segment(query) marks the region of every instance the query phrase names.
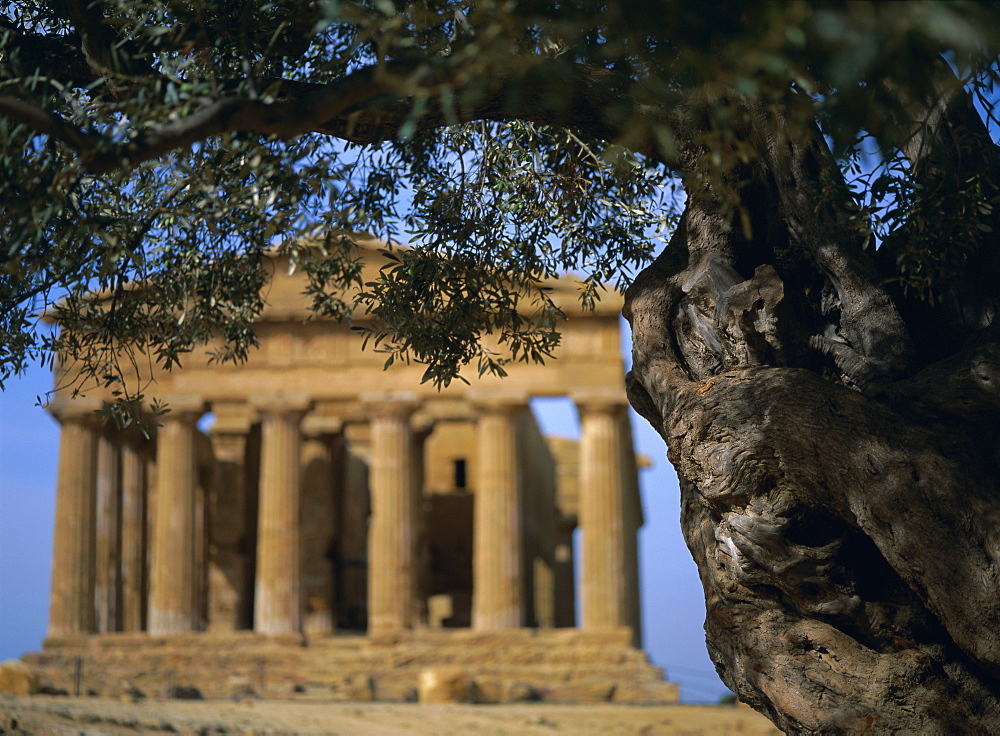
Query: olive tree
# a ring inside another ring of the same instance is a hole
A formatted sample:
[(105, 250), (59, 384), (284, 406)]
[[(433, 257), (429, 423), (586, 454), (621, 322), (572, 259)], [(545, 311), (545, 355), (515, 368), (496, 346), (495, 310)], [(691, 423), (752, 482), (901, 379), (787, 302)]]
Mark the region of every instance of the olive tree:
[[(53, 0), (5, 4), (0, 67), (0, 378), (57, 352), (78, 363), (91, 380), (120, 384), (120, 417), (127, 421), (143, 397), (141, 387), (123, 385), (116, 354), (172, 366), (208, 339), (223, 338), (216, 360), (240, 360), (253, 346), (269, 249), (285, 250), (305, 273), (316, 312), (346, 318), (359, 303), (375, 318), (370, 335), (391, 358), (424, 362), (427, 379), (445, 385), (463, 368), (503, 372), (508, 359), (542, 360), (557, 346), (559, 313), (544, 289), (545, 278), (566, 269), (582, 270), (581, 299), (598, 299), (602, 281), (627, 286), (625, 314), (633, 329), (633, 369), (625, 381), (630, 401), (664, 438), (682, 489), (682, 527), (706, 589), (708, 646), (722, 680), (787, 732), (986, 733), (1000, 724), (1000, 446), (1000, 334), (997, 327), (1000, 160), (993, 138), (1000, 22), (998, 3), (681, 2), (313, 0)], [(378, 279), (363, 284), (351, 235), (361, 231), (415, 247), (391, 250)], [(57, 336), (36, 326), (41, 307), (65, 327)], [(502, 336), (503, 358), (479, 345), (485, 333)], [(669, 243), (650, 263), (658, 238)]]

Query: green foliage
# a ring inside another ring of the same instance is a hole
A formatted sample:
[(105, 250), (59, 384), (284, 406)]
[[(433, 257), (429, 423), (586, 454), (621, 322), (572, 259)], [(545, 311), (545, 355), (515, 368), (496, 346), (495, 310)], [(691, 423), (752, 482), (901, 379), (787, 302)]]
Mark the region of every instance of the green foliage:
[[(479, 373), (503, 373), (507, 360), (542, 361), (558, 344), (557, 322), (563, 315), (548, 296), (545, 282), (570, 269), (583, 273), (580, 297), (587, 303), (599, 298), (603, 281), (623, 283), (630, 272), (649, 259), (654, 240), (670, 228), (677, 208), (666, 196), (672, 191), (661, 175), (645, 166), (626, 151), (582, 139), (571, 131), (515, 122), (500, 126), (474, 123), (417, 135), (391, 147), (406, 169), (400, 178), (409, 184), (411, 197), (404, 225), (406, 235), (416, 243), (414, 249), (386, 253), (391, 262), (377, 281), (366, 284), (359, 301), (377, 321), (365, 329), (390, 359), (413, 359), (428, 366), (423, 379), (446, 385), (464, 364), (475, 363)], [(495, 335), (510, 357), (487, 350), (480, 340), (485, 335)], [(388, 171), (384, 160), (372, 173)]]
[[(0, 15), (0, 381), (57, 351), (81, 366), (84, 382), (122, 383), (115, 356), (170, 367), (216, 335), (225, 341), (215, 360), (242, 360), (255, 343), (253, 325), (262, 308), (263, 254), (274, 247), (291, 253), (317, 313), (347, 319), (360, 304), (373, 319), (357, 326), (392, 360), (426, 363), (425, 379), (447, 385), (468, 362), (481, 371), (504, 372), (505, 359), (480, 342), (489, 335), (517, 360), (542, 360), (557, 346), (559, 314), (544, 288), (547, 279), (568, 269), (582, 273), (581, 299), (597, 299), (600, 281), (622, 286), (674, 225), (682, 198), (676, 187), (726, 194), (721, 182), (753, 154), (744, 137), (748, 98), (782, 111), (773, 135), (793, 141), (819, 121), (839, 151), (873, 135), (890, 162), (903, 141), (908, 102), (930, 94), (934, 58), (946, 52), (973, 85), (995, 61), (1000, 13), (996, 3), (734, 3), (502, 2), (291, 0), (232, 2), (220, 0), (13, 0)], [(908, 226), (917, 234), (900, 254), (897, 276), (918, 289), (945, 276), (960, 257), (968, 210), (996, 212), (995, 185), (968, 179), (960, 190), (921, 191), (908, 184), (908, 171), (890, 166), (866, 182), (876, 202), (892, 197), (894, 212), (870, 212), (872, 228)], [(363, 285), (348, 233), (366, 233), (415, 248), (391, 251), (379, 279)], [(944, 202), (956, 205), (946, 250), (928, 225)], [(142, 401), (144, 387), (117, 385), (123, 406)], [(703, 133), (693, 142), (678, 113), (693, 111)], [(64, 327), (57, 336), (37, 322), (43, 308)], [(681, 142), (699, 149), (697, 162), (683, 159)], [(358, 305), (344, 296), (361, 286)]]

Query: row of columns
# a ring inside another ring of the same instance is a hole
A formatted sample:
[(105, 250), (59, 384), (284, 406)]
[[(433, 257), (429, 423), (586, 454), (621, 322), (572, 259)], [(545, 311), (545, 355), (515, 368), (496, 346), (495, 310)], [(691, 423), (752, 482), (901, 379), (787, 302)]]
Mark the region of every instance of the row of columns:
[[(101, 514), (105, 519), (120, 514), (120, 546), (114, 550), (98, 550), (108, 535), (98, 533), (98, 500), (111, 497), (99, 465), (114, 462), (100, 449), (101, 431), (93, 416), (64, 416), (61, 439), (49, 636), (56, 637), (109, 629), (98, 625), (94, 591), (119, 590), (124, 630), (141, 629), (142, 517), (143, 460), (130, 443), (120, 444), (121, 507)], [(624, 404), (613, 401), (578, 402), (581, 418), (579, 523), (582, 528), (582, 629), (638, 625), (637, 574), (635, 555), (636, 512), (629, 498), (634, 494), (634, 458)], [(372, 511), (368, 535), (368, 633), (384, 633), (412, 627), (417, 617), (415, 556), (421, 473), (418, 443), (409, 419), (417, 403), (402, 401), (370, 402), (371, 449), (370, 486)], [(525, 624), (523, 592), (523, 487), (516, 422), (527, 407), (526, 401), (485, 400), (477, 402), (477, 477), (475, 487), (473, 628), (483, 630), (517, 628)], [(198, 557), (198, 407), (171, 402), (172, 411), (161, 418), (155, 463), (156, 511), (149, 537), (150, 561), (147, 630), (156, 635), (199, 629), (198, 588), (195, 571)], [(253, 628), (268, 635), (302, 631), (300, 536), (301, 421), (307, 406), (286, 402), (260, 408), (261, 429), (260, 490)], [(99, 579), (109, 567), (92, 561), (120, 554), (120, 581)]]
[[(636, 502), (635, 460), (625, 403), (603, 399), (578, 402), (581, 418), (579, 523), (582, 529), (582, 629), (632, 626), (638, 643), (639, 615), (636, 533), (641, 522)], [(525, 618), (522, 581), (523, 561), (523, 484), (517, 440), (517, 419), (527, 408), (527, 402), (477, 401), (477, 478), (475, 483), (472, 624), (476, 630), (495, 630), (521, 627)], [(369, 541), (369, 631), (375, 633), (410, 627), (414, 618), (413, 604), (416, 576), (413, 561), (416, 499), (420, 496), (415, 481), (412, 433), (408, 419), (412, 406), (397, 404), (378, 406), (372, 419), (372, 517)]]
[(146, 459), (141, 448), (142, 441), (138, 433), (125, 432), (117, 443), (101, 432), (100, 422), (93, 412), (63, 415), (57, 483), (56, 516), (50, 608), (50, 636), (63, 636), (81, 632), (114, 630), (119, 621), (122, 630), (140, 630), (143, 624), (145, 604), (144, 582), (145, 572), (143, 551), (146, 505)]

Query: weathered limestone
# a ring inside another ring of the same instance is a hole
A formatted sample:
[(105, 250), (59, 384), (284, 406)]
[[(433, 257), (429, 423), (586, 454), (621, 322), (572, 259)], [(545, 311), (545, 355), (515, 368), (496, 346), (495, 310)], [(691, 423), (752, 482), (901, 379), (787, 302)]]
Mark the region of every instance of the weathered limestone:
[(62, 424), (60, 443), (49, 626), (48, 637), (68, 637), (95, 631), (94, 574), (96, 494), (96, 459), (99, 424), (94, 413), (58, 414)]
[(477, 450), (478, 468), (474, 507), (473, 558), (474, 574), (473, 597), (473, 628), (479, 630), (495, 630), (520, 627), (524, 624), (523, 585), (521, 473), (516, 427), (518, 416), (526, 410), (526, 403), (498, 400), (479, 402), (480, 415), (477, 428)]
[(664, 682), (662, 671), (652, 666), (643, 652), (632, 647), (626, 629), (585, 632), (573, 629), (511, 629), (500, 632), (478, 632), (467, 629), (434, 630), (414, 628), (383, 637), (321, 637), (308, 640), (308, 646), (276, 645), (274, 638), (250, 632), (203, 632), (154, 638), (139, 634), (118, 634), (73, 641), (25, 659), (26, 664), (39, 673), (41, 686), (75, 691), (74, 662), (83, 659), (79, 682), (83, 692), (91, 690), (109, 698), (137, 690), (152, 698), (164, 697), (174, 686), (196, 688), (206, 698), (232, 697), (235, 684), (245, 693), (247, 680), (258, 697), (294, 700), (408, 700), (418, 695), (421, 673), (428, 669), (462, 671), (469, 699), (478, 702), (544, 701), (606, 699), (610, 692), (616, 702), (676, 702), (677, 691)]
[(454, 703), (466, 701), (468, 695), (468, 688), (465, 671), (461, 668), (455, 667), (437, 667), (423, 670), (418, 674), (418, 701), (422, 703)]
[(158, 434), (156, 471), (157, 480), (155, 521), (151, 537), (151, 568), (148, 613), (148, 629), (151, 634), (167, 634), (196, 630), (195, 590), (199, 577), (195, 570), (195, 499), (197, 480), (196, 422), (202, 412), (176, 399), (171, 402), (172, 411), (162, 417)]
[(9, 659), (0, 662), (0, 694), (7, 695), (30, 695), (36, 693), (39, 688), (39, 679), (38, 674), (23, 662), (18, 660)]
[(368, 630), (370, 634), (388, 633), (412, 627), (414, 614), (415, 578), (414, 562), (415, 534), (414, 444), (409, 419), (415, 407), (412, 402), (390, 400), (372, 404), (371, 435), (372, 458), (370, 468), (371, 511), (368, 564), (369, 591)]
[(581, 419), (582, 436), (580, 446), (580, 525), (582, 529), (582, 629), (593, 629), (628, 626), (630, 617), (628, 611), (628, 573), (625, 559), (627, 526), (625, 465), (622, 420), (625, 415), (625, 405), (620, 401), (586, 398), (577, 401)]
[(305, 408), (296, 408), (293, 402), (266, 406), (261, 411), (262, 456), (261, 461), (256, 580), (255, 591), (254, 630), (265, 634), (287, 634), (301, 631), (302, 615), (299, 521), (301, 464), (300, 424)]
[(120, 447), (121, 465), (121, 530), (120, 543), (121, 553), (120, 570), (121, 592), (121, 630), (126, 631), (142, 631), (145, 624), (145, 602), (146, 586), (144, 545), (146, 504), (146, 460), (142, 439), (137, 432), (124, 433)]

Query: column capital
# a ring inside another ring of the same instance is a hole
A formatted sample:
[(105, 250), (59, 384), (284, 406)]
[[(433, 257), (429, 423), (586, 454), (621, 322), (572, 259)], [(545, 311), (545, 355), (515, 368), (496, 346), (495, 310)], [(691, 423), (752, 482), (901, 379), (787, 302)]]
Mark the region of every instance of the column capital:
[(411, 429), (414, 437), (421, 443), (425, 441), (430, 436), (434, 430), (436, 423), (432, 418), (424, 416), (418, 416)]
[(369, 392), (360, 394), (359, 399), (364, 403), (370, 417), (387, 419), (391, 418), (400, 419), (408, 419), (420, 406), (419, 398), (415, 392), (405, 391), (397, 392)]
[(594, 413), (609, 414), (624, 412), (629, 406), (627, 399), (623, 391), (608, 391), (606, 392), (584, 392), (571, 394), (571, 398), (577, 407), (578, 411), (582, 414)]
[(477, 411), (483, 413), (512, 415), (524, 410), (529, 406), (529, 396), (527, 392), (516, 390), (471, 391), (467, 395), (470, 406)]
[(304, 415), (311, 406), (311, 399), (307, 394), (300, 392), (281, 392), (273, 394), (269, 394), (256, 397), (252, 400), (253, 407), (262, 415), (267, 414), (284, 415), (299, 414)]
[(98, 425), (101, 423), (101, 417), (98, 412), (103, 408), (104, 404), (103, 400), (96, 398), (82, 397), (74, 399), (59, 396), (51, 401), (45, 408), (62, 424), (71, 423), (69, 422)]

